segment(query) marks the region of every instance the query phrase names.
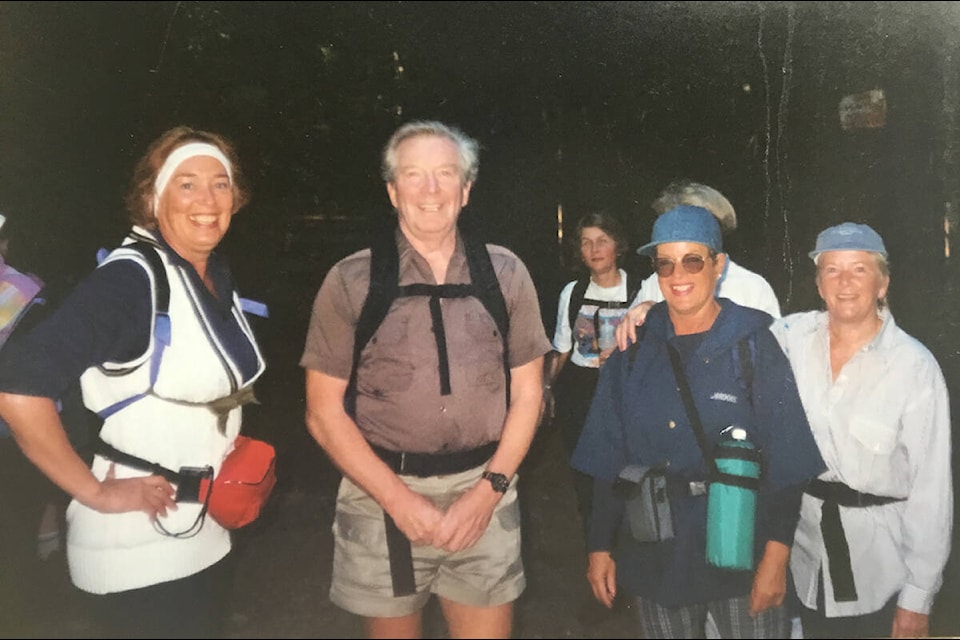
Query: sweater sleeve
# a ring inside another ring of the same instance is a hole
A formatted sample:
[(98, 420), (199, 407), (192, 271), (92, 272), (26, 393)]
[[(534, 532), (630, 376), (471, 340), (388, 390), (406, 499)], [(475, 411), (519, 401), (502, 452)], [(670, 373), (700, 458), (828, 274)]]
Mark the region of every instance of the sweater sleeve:
[(150, 282), (142, 266), (131, 260), (115, 260), (93, 270), (49, 315), (24, 335), (13, 338), (0, 353), (0, 391), (59, 399), (87, 368), (106, 362), (122, 362), (134, 359), (146, 351), (150, 337), (152, 306)]

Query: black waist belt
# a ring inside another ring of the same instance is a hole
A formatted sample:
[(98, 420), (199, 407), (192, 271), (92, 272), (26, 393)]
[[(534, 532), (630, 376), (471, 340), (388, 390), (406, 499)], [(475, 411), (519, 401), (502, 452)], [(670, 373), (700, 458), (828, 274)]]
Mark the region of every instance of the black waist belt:
[(807, 488), (806, 493), (822, 500), (821, 530), (827, 555), (828, 565), (836, 602), (852, 602), (858, 599), (850, 561), (849, 549), (839, 512), (839, 506), (856, 508), (883, 505), (903, 500), (904, 498), (888, 497), (859, 492), (840, 482), (830, 482), (814, 479)]
[(897, 498), (864, 493), (855, 490), (842, 482), (830, 482), (814, 479), (806, 489), (806, 493), (825, 501), (831, 501), (846, 507), (860, 507), (879, 506), (904, 500), (904, 498)]
[[(477, 467), (488, 461), (497, 449), (499, 442), (495, 441), (474, 449), (444, 454), (433, 454), (398, 452), (387, 450), (375, 445), (370, 445), (375, 454), (397, 474), (421, 477), (427, 477), (460, 473)], [(385, 528), (393, 590), (395, 597), (413, 594), (416, 588), (413, 565), (411, 544), (389, 514), (384, 510)]]
[(163, 477), (167, 480), (174, 483), (180, 482), (182, 478), (180, 474), (159, 464), (151, 462), (124, 452), (120, 451), (98, 438), (94, 443), (95, 452), (108, 459), (126, 466), (159, 475)]
[(387, 464), (394, 472), (400, 475), (409, 475), (419, 477), (427, 477), (460, 473), (478, 467), (490, 459), (500, 444), (497, 440), (477, 448), (463, 451), (441, 454), (412, 453), (391, 451), (371, 444), (373, 450), (381, 460)]

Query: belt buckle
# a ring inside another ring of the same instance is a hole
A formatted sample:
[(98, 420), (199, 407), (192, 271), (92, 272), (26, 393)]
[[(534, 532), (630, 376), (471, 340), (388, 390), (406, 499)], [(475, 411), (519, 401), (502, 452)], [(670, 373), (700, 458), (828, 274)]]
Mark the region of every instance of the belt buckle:
[(690, 496), (694, 497), (708, 494), (707, 493), (707, 487), (705, 481), (690, 481), (688, 487), (689, 485), (689, 492)]
[(400, 453), (400, 457), (399, 468), (398, 473), (402, 474), (405, 470), (405, 468), (406, 452), (402, 452)]

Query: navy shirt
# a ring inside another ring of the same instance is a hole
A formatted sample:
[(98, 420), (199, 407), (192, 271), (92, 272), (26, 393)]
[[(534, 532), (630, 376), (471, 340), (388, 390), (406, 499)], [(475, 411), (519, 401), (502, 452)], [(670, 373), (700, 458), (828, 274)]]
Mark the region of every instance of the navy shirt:
[[(720, 298), (721, 312), (710, 330), (695, 337), (675, 335), (664, 302), (654, 306), (646, 317), (644, 335), (635, 353), (616, 351), (602, 368), (595, 396), (580, 440), (571, 461), (573, 467), (595, 477), (595, 495), (588, 536), (588, 550), (611, 550), (617, 562), (618, 581), (628, 594), (644, 597), (666, 606), (679, 606), (749, 594), (754, 572), (722, 570), (708, 565), (705, 555), (707, 497), (684, 495), (682, 489), (691, 480), (705, 480), (709, 471), (680, 396), (667, 351), (668, 342), (678, 347), (707, 439), (715, 446), (722, 430), (731, 425), (743, 427), (762, 453), (762, 475), (757, 507), (756, 555), (759, 559), (769, 539), (792, 545), (803, 488), (825, 468), (801, 405), (790, 365), (769, 329), (771, 316)], [(622, 468), (628, 464), (668, 464), (676, 538), (667, 542), (638, 544), (620, 529), (624, 502), (612, 494), (612, 483)], [(746, 390), (736, 346), (742, 338), (748, 338), (755, 372), (749, 394)]]
[[(127, 362), (145, 353), (150, 337), (152, 303), (149, 279), (141, 265), (131, 260), (114, 260), (96, 269), (81, 281), (50, 315), (24, 336), (11, 341), (0, 353), (0, 391), (59, 399), (87, 368), (106, 362)], [(156, 237), (174, 263), (183, 266), (201, 294), (200, 302), (207, 310), (227, 349), (240, 365), (245, 377), (257, 372), (258, 364), (253, 347), (242, 332), (231, 312), (234, 284), (227, 262), (212, 253), (207, 265), (218, 296), (211, 294), (201, 282), (195, 269), (171, 249), (157, 232)]]

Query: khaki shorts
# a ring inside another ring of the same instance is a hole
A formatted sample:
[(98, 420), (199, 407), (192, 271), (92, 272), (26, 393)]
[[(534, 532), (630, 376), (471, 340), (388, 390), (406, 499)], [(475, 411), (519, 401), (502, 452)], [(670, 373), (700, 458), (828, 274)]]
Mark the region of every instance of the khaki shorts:
[[(366, 617), (399, 617), (415, 613), (425, 606), (431, 594), (468, 606), (495, 607), (516, 600), (525, 588), (526, 582), (521, 556), (520, 516), (515, 476), (509, 489), (496, 507), (486, 531), (474, 545), (467, 549), (452, 553), (426, 545), (413, 545), (412, 550), (416, 588), (415, 594), (394, 597), (387, 548), (383, 511), (377, 503), (347, 478), (341, 480), (333, 526), (334, 554), (330, 599), (336, 605), (352, 613)], [(412, 490), (431, 499), (439, 506), (446, 507), (465, 491), (477, 483), (483, 470), (483, 466), (458, 474), (425, 478), (400, 476)]]

